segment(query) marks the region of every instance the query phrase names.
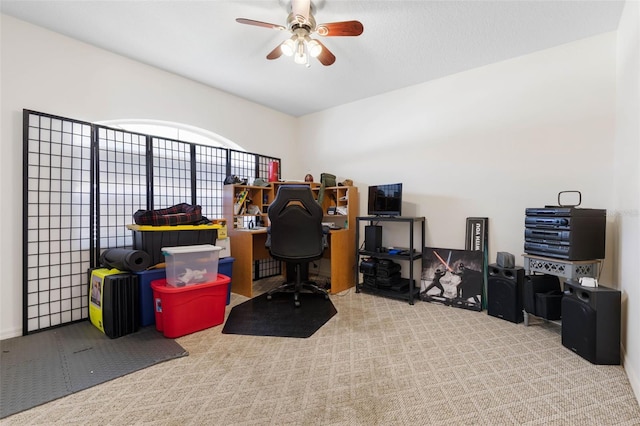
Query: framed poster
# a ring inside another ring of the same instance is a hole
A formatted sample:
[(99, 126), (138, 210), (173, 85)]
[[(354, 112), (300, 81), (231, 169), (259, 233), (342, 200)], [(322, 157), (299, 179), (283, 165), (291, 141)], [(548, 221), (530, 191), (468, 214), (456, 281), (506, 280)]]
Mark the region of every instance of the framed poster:
[(468, 217), (466, 220), (466, 226), (465, 249), (468, 250), (474, 250), (487, 251), (488, 247), (488, 218), (474, 217)]
[(485, 271), (483, 251), (436, 248), (425, 247), (423, 251), (423, 268), (421, 276), (420, 299), (424, 301), (441, 303), (451, 306), (478, 311), (482, 311), (483, 292)]
[(484, 270), (483, 295), (483, 309), (487, 309), (487, 304), (486, 300), (488, 276), (487, 277), (488, 265), (488, 218), (484, 217), (467, 217), (466, 222), (465, 250), (483, 251), (484, 255), (483, 272)]

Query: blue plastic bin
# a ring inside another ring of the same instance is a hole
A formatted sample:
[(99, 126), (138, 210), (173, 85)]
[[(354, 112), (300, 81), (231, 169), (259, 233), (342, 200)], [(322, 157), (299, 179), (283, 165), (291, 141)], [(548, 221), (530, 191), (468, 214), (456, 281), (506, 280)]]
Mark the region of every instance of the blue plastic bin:
[(231, 281), (228, 286), (228, 291), (226, 305), (229, 305), (230, 301), (231, 290), (232, 282), (232, 271), (233, 263), (235, 259), (232, 257), (219, 258), (218, 269), (218, 273), (230, 277)]
[(155, 304), (153, 295), (153, 291), (151, 287), (151, 282), (155, 280), (166, 279), (166, 268), (158, 268), (134, 273), (138, 275), (139, 289), (139, 300), (140, 322), (141, 327), (155, 324)]

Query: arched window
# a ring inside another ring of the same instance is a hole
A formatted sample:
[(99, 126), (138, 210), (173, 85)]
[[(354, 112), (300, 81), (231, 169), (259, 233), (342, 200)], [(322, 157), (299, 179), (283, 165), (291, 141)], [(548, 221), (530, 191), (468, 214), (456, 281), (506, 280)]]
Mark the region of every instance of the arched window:
[(108, 120), (95, 123), (113, 128), (171, 139), (211, 146), (227, 148), (242, 151), (247, 150), (232, 141), (213, 132), (200, 128), (180, 123), (166, 121), (145, 119), (120, 119), (118, 120)]

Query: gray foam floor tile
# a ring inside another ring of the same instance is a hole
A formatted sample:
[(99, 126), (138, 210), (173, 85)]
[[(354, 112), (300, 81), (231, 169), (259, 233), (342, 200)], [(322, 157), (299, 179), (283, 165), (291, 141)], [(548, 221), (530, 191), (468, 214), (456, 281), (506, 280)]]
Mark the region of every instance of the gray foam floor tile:
[(81, 322), (25, 336), (0, 341), (0, 419), (13, 414), (130, 373), (166, 360), (189, 355), (175, 340), (166, 338), (156, 331), (154, 326), (142, 328), (137, 332), (114, 339), (110, 339), (87, 321)]

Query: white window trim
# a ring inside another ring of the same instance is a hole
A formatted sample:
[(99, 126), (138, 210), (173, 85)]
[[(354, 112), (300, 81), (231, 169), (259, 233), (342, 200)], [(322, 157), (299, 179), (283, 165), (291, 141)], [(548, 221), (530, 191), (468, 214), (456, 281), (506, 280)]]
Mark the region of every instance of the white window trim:
[(246, 152), (246, 149), (228, 139), (208, 130), (185, 124), (160, 120), (142, 119), (119, 119), (117, 120), (108, 120), (96, 122), (96, 124), (137, 133), (148, 134), (154, 136), (194, 143), (198, 144), (232, 149)]

